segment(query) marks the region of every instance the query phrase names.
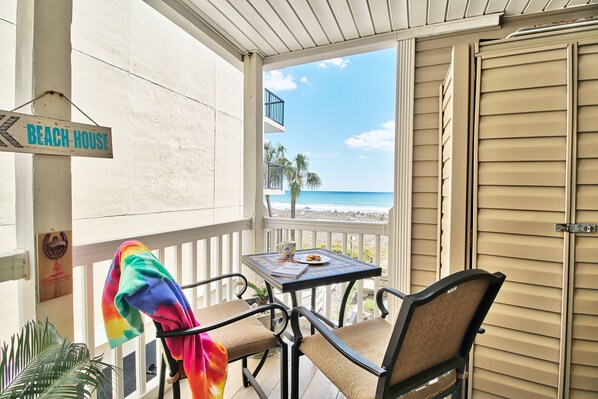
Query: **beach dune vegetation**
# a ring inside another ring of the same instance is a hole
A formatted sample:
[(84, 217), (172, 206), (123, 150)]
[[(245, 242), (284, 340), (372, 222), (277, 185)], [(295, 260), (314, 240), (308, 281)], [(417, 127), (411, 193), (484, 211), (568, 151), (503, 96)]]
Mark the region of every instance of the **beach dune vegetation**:
[[(374, 255), (374, 247), (363, 247), (363, 260), (370, 263), (373, 263)], [(350, 248), (347, 248), (346, 256), (351, 257), (358, 260), (358, 251), (355, 247), (352, 251)], [(342, 254), (342, 245), (339, 243), (332, 245), (331, 250), (336, 253)], [(322, 248), (325, 248), (325, 244), (318, 245)]]

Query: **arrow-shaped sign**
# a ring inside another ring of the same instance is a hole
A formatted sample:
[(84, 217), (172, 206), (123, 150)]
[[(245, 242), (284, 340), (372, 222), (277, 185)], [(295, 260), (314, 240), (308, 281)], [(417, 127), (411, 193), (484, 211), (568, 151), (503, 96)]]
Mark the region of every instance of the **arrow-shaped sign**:
[(58, 155), (113, 158), (111, 128), (65, 121), (48, 118), (17, 113), (0, 110), (0, 151)]

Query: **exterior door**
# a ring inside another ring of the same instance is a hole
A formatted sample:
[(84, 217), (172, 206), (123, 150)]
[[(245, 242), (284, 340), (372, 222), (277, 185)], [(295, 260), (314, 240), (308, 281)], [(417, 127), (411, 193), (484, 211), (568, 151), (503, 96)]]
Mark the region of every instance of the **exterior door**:
[[(598, 398), (598, 234), (571, 234), (567, 233), (572, 251), (569, 264), (570, 282), (569, 334), (570, 346), (567, 357), (566, 396), (572, 399)], [(598, 42), (579, 45), (572, 54), (578, 54), (573, 64), (577, 66), (577, 117), (575, 121), (577, 133), (574, 152), (575, 158), (573, 181), (574, 192), (572, 198), (572, 222), (598, 224)]]
[(486, 333), (477, 338), (473, 353), (470, 392), (473, 398), (598, 398), (598, 235), (594, 233), (575, 234), (555, 231), (555, 224), (586, 223), (598, 224), (598, 45), (587, 42), (597, 31), (537, 38), (508, 40), (481, 45), (477, 55), (476, 124), (474, 143), (474, 193), (472, 267), (506, 273), (507, 280), (486, 320)]

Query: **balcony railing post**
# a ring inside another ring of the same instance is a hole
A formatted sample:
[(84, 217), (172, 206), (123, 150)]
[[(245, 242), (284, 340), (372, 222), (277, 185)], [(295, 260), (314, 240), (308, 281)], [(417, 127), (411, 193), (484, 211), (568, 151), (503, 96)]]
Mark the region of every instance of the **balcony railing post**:
[[(187, 229), (134, 237), (148, 246), (180, 283), (209, 277), (226, 272), (239, 271), (242, 248), (242, 232), (251, 228), (251, 219), (247, 218), (241, 220)], [(136, 380), (135, 397), (143, 398), (153, 397), (157, 388), (157, 379), (147, 380), (146, 371), (146, 345), (154, 339), (153, 325), (148, 317), (144, 317), (146, 332), (133, 341), (119, 346), (112, 351), (108, 350), (108, 343), (105, 334), (95, 334), (100, 325), (94, 325), (97, 318), (97, 291), (99, 282), (93, 278), (96, 267), (105, 268), (105, 263), (113, 257), (115, 248), (123, 242), (126, 238), (79, 245), (73, 248), (76, 277), (81, 290), (76, 292), (74, 306), (82, 317), (77, 322), (80, 330), (77, 339), (87, 343), (92, 354), (105, 353), (105, 361), (115, 365), (122, 369), (124, 364), (123, 356), (134, 352), (135, 369), (127, 369), (127, 375), (134, 375)], [(117, 373), (113, 378), (113, 398), (118, 399), (124, 398), (124, 390), (123, 373)], [(226, 289), (229, 300), (233, 296), (234, 282), (226, 282), (226, 288), (222, 282), (213, 285), (218, 288), (215, 298), (223, 301)], [(189, 291), (191, 304), (196, 309), (199, 299), (201, 290), (193, 288)], [(156, 360), (153, 356), (148, 362), (160, 364), (160, 343), (156, 342)], [(207, 286), (203, 294), (203, 299), (210, 303), (211, 287)]]
[[(327, 220), (296, 219), (265, 217), (264, 222), (264, 236), (269, 232), (282, 232), (280, 239), (287, 237), (290, 231), (294, 230), (298, 249), (318, 246), (318, 239), (324, 237), (324, 244), (327, 249), (339, 251), (345, 255), (354, 257), (367, 262), (372, 262), (377, 265), (385, 266), (381, 255), (388, 253), (388, 224), (376, 222), (362, 222)], [(375, 293), (380, 286), (380, 278), (375, 278), (372, 283), (361, 280), (356, 283), (354, 287), (357, 299), (355, 309), (350, 312), (352, 322), (360, 322), (366, 317), (372, 317), (370, 308), (371, 302), (365, 303), (364, 293), (370, 294), (372, 287)], [(338, 295), (338, 291), (344, 293), (348, 286), (347, 282), (336, 285), (325, 287), (317, 298), (315, 306), (319, 311), (323, 311), (328, 319), (334, 319), (333, 310), (333, 296)], [(285, 303), (290, 304), (289, 299), (283, 296)], [(367, 307), (367, 314), (363, 309)]]

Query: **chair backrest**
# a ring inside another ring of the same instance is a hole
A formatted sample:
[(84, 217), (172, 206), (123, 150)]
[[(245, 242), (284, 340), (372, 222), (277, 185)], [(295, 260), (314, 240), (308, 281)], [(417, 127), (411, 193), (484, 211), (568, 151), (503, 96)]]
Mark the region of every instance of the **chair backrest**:
[(386, 378), (380, 382), (378, 389), (384, 392), (383, 397), (394, 397), (410, 391), (451, 370), (462, 371), (475, 337), (505, 278), (502, 273), (489, 273), (480, 269), (462, 271), (449, 276), (435, 283), (418, 293), (406, 296), (403, 301), (389, 344), (383, 363), (388, 372)]

